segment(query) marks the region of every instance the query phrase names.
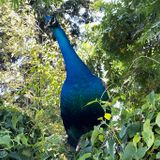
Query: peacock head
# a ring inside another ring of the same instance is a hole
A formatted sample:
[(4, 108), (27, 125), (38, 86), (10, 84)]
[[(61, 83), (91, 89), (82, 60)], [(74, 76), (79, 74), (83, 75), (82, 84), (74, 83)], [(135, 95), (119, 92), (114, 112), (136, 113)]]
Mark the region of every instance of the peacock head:
[(48, 28), (52, 27), (55, 27), (59, 25), (59, 24), (55, 16), (48, 16), (48, 14), (45, 18), (45, 23), (46, 27), (50, 27)]

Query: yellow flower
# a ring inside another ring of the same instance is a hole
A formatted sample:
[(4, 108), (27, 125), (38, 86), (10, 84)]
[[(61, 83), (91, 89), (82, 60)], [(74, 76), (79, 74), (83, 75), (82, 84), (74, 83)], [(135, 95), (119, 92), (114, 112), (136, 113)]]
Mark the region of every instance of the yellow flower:
[(112, 116), (111, 115), (110, 113), (105, 113), (104, 116), (105, 119), (110, 120)]

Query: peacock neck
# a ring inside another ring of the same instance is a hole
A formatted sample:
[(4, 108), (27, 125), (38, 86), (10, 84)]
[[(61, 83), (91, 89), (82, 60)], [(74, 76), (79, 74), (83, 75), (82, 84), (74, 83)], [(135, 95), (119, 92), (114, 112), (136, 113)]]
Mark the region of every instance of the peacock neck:
[(80, 78), (82, 79), (92, 75), (91, 71), (88, 68), (82, 61), (78, 56), (73, 48), (70, 43), (70, 42), (62, 28), (59, 26), (52, 28), (53, 34), (58, 42), (61, 51), (64, 59), (66, 70), (67, 75), (67, 79), (76, 79)]

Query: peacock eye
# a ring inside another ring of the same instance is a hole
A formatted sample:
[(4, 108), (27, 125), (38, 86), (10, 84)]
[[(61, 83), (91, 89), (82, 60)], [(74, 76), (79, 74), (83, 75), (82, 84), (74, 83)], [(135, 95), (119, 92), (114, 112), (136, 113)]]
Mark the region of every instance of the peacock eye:
[(51, 20), (50, 24), (53, 25), (57, 23), (57, 21), (55, 17), (54, 16)]

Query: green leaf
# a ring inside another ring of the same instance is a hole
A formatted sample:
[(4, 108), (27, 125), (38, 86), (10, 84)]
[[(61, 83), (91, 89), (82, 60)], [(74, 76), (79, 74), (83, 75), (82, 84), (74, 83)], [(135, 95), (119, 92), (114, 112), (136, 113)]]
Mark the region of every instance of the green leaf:
[(160, 111), (157, 115), (156, 119), (156, 123), (160, 128)]
[(103, 140), (105, 139), (103, 134), (100, 134), (98, 137), (101, 142), (105, 141)]
[(19, 134), (18, 134), (14, 140), (19, 144), (22, 144), (20, 143), (27, 145), (28, 145), (28, 140), (23, 133)]
[(159, 151), (156, 155), (156, 159), (160, 159), (160, 153)]
[(113, 138), (109, 138), (108, 143), (109, 146), (108, 151), (112, 158), (113, 160), (114, 158), (114, 146), (115, 142)]
[(136, 160), (140, 160), (144, 157), (147, 150), (147, 147), (140, 147), (140, 149), (139, 147), (134, 155), (134, 157)]
[(22, 144), (28, 145), (28, 140), (23, 133), (22, 135), (21, 133), (21, 138)]
[(138, 132), (134, 137), (133, 139), (133, 143), (136, 148), (138, 142), (139, 142), (141, 138)]
[(20, 141), (21, 138), (20, 135), (17, 135), (14, 139), (14, 141), (18, 143), (19, 144), (21, 144)]
[(37, 120), (41, 117), (42, 117), (44, 110), (42, 109), (38, 111), (37, 111), (35, 116), (35, 120)]
[(15, 160), (22, 160), (20, 157), (19, 153), (15, 152), (10, 152), (8, 155), (9, 157)]
[(13, 128), (16, 129), (17, 122), (18, 122), (20, 118), (20, 114), (19, 116), (15, 114), (13, 114), (12, 117), (11, 121), (12, 123)]
[(156, 139), (154, 142), (154, 146), (157, 147), (159, 147), (160, 145), (160, 139)]
[(127, 127), (124, 125), (121, 130), (119, 134), (119, 137), (122, 138), (124, 137), (127, 131)]
[(92, 131), (91, 141), (92, 147), (95, 143), (97, 138), (100, 133), (98, 126), (95, 126), (93, 132)]
[(77, 160), (86, 160), (86, 159), (91, 157), (91, 153), (86, 153)]
[(5, 158), (8, 154), (8, 152), (4, 150), (1, 150), (0, 153), (0, 159)]
[(86, 107), (94, 103), (98, 103), (97, 102), (99, 103), (98, 99), (96, 99), (94, 100), (89, 102), (85, 105), (82, 107)]
[(27, 157), (31, 157), (32, 153), (31, 154), (31, 150), (27, 149), (24, 149), (22, 152), (22, 156), (23, 155)]
[(148, 95), (148, 99), (150, 103), (154, 106), (155, 106), (155, 92), (153, 91)]
[(152, 145), (153, 145), (155, 137), (154, 139), (154, 132), (153, 134), (152, 129), (150, 125), (150, 121), (151, 120), (147, 119), (144, 124), (143, 126), (143, 130), (142, 134), (143, 138), (146, 143), (149, 149)]
[(123, 160), (131, 160), (136, 152), (136, 149), (133, 143), (131, 142), (130, 141), (126, 147), (125, 147), (123, 155)]
[(135, 122), (131, 124), (130, 124), (127, 129), (128, 136), (131, 138), (138, 132), (141, 132), (141, 123), (139, 122)]
[(156, 133), (160, 135), (160, 128), (156, 128), (155, 131)]
[(10, 146), (11, 148), (11, 137), (8, 135), (3, 135), (5, 136), (0, 136), (0, 145), (2, 145), (9, 148)]

